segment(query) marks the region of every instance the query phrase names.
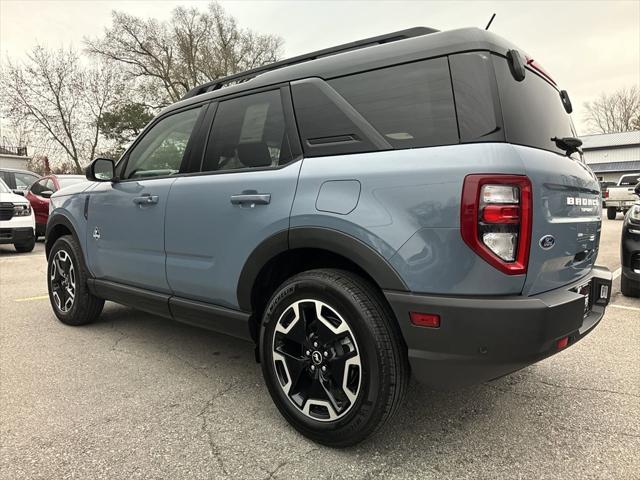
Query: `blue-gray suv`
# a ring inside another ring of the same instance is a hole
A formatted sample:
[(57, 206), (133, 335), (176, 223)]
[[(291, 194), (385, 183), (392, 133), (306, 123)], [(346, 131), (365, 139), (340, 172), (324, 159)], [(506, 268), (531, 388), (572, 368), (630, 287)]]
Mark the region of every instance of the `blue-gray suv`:
[(537, 61), (495, 34), (474, 28), (442, 32), (427, 28), (415, 28), (318, 51), (198, 86), (155, 118), (117, 163), (97, 158), (85, 171), (89, 182), (63, 189), (52, 197), (46, 239), (49, 295), (55, 315), (65, 324), (82, 325), (97, 319), (106, 300), (252, 341), (270, 393), (281, 414), (301, 433), (328, 446), (347, 446), (366, 438), (390, 418), (402, 401), (410, 374), (435, 388), (452, 388), (495, 379), (552, 355), (583, 338), (601, 321), (611, 293), (611, 272), (595, 266), (601, 230), (601, 198), (598, 180), (581, 159), (580, 145), (570, 119), (571, 100)]

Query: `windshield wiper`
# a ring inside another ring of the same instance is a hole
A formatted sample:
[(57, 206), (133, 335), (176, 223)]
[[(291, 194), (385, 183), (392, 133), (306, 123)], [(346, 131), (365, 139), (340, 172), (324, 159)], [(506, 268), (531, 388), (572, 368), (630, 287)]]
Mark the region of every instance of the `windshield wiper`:
[(573, 137), (565, 137), (561, 138), (553, 137), (549, 140), (553, 141), (558, 148), (565, 151), (567, 157), (576, 152), (582, 153), (580, 149), (583, 143), (580, 139)]

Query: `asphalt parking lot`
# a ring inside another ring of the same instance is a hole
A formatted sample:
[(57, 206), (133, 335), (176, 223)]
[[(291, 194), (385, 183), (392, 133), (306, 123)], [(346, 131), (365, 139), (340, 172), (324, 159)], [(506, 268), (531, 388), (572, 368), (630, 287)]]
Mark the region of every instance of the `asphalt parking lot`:
[[(11, 246), (0, 246), (0, 478), (183, 479), (226, 478), (266, 479), (455, 478), (481, 479), (554, 478), (640, 479), (640, 300), (623, 297), (615, 280), (612, 303), (599, 327), (581, 342), (566, 351), (505, 378), (456, 392), (435, 392), (413, 382), (401, 413), (375, 437), (352, 449), (334, 450), (316, 445), (295, 432), (278, 413), (268, 394), (250, 344), (108, 303), (99, 322), (80, 328), (67, 327), (55, 319), (46, 294), (44, 245), (40, 242), (31, 254), (16, 254)], [(599, 262), (614, 271), (619, 268), (619, 242), (622, 220), (604, 221)]]

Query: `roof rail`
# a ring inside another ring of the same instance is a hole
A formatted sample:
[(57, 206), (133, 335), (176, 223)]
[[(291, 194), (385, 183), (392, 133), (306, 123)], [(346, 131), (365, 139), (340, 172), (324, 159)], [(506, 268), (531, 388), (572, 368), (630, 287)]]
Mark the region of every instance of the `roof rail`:
[(374, 45), (388, 43), (409, 38), (416, 37), (438, 32), (436, 29), (425, 27), (415, 27), (412, 28), (364, 39), (328, 48), (283, 60), (242, 72), (223, 77), (196, 87), (187, 92), (182, 98), (182, 100), (190, 98), (211, 91), (217, 90), (230, 83), (241, 83), (249, 80), (263, 73), (281, 68), (348, 51), (363, 48)]

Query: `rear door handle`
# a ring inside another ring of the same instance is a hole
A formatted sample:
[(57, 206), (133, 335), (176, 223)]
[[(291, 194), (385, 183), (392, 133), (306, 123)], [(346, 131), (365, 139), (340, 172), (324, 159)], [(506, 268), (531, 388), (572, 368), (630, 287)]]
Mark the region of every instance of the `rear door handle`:
[(234, 205), (254, 205), (258, 204), (265, 205), (270, 203), (271, 194), (251, 193), (253, 194), (238, 194), (230, 196), (231, 203)]
[(134, 197), (133, 202), (138, 205), (146, 205), (157, 204), (159, 199), (160, 198), (156, 195), (144, 194), (142, 196), (138, 197)]

